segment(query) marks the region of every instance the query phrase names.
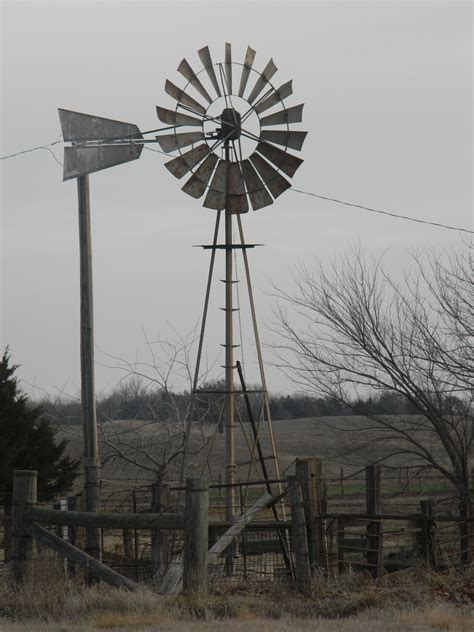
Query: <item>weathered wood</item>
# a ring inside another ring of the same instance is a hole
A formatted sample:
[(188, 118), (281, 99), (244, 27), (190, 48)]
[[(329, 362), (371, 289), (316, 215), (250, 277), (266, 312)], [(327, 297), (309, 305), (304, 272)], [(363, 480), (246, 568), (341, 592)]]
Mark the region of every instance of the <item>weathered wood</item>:
[(122, 538), (123, 544), (124, 558), (127, 562), (133, 560), (133, 535), (132, 530), (128, 529), (122, 529)]
[(314, 457), (307, 458), (297, 458), (295, 466), (296, 477), (300, 484), (302, 489), (306, 523), (308, 536), (308, 548), (312, 573), (313, 575), (318, 573), (321, 569), (327, 571), (327, 554), (321, 504), (322, 494), (321, 467), (321, 459)]
[[(100, 466), (98, 444), (96, 412), (94, 367), (94, 334), (92, 257), (90, 207), (89, 182), (89, 175), (77, 177), (79, 228), (80, 280), (80, 349), (81, 371), (81, 398), (83, 419), (84, 453), (83, 459), (85, 482), (85, 511), (97, 513), (100, 509)], [(86, 551), (95, 558), (100, 559), (101, 555), (101, 542), (99, 529), (93, 525), (89, 525), (86, 534)]]
[[(73, 525), (67, 525), (67, 538), (68, 542), (74, 546), (76, 545), (76, 527)], [(75, 511), (77, 507), (77, 497), (72, 495), (67, 497), (67, 511), (70, 512)], [(69, 576), (75, 576), (75, 567), (74, 563), (69, 560), (67, 562), (67, 570)]]
[[(208, 553), (208, 564), (216, 563), (218, 558), (241, 532), (253, 519), (257, 513), (271, 504), (279, 501), (281, 495), (272, 497), (269, 493), (264, 493), (247, 511), (247, 512), (239, 517), (216, 542), (210, 549)], [(182, 586), (182, 564), (179, 560), (171, 561), (170, 566), (163, 580), (160, 590), (160, 594), (166, 594), (179, 593)], [(217, 528), (217, 522), (213, 525)], [(279, 525), (281, 523), (274, 523)]]
[(31, 578), (34, 549), (34, 541), (27, 528), (28, 524), (25, 512), (37, 503), (37, 471), (15, 470), (13, 477), (12, 510), (10, 572), (10, 584), (13, 589), (17, 589)]
[[(382, 523), (376, 520), (367, 523), (367, 548), (366, 557), (368, 566), (368, 570), (373, 576), (378, 577), (381, 573), (383, 569), (383, 552)], [(379, 513), (381, 508), (380, 497), (380, 465), (370, 465), (365, 468), (366, 478), (366, 511), (369, 516), (373, 516)]]
[(303, 496), (301, 487), (295, 476), (287, 476), (288, 494), (292, 520), (292, 528), (291, 533), (292, 537), (293, 549), (295, 553), (295, 581), (297, 590), (304, 594), (310, 594), (311, 590), (311, 575), (306, 525), (303, 502)]
[(32, 521), (49, 524), (70, 525), (109, 529), (141, 529), (145, 530), (160, 529), (170, 529), (172, 530), (184, 528), (184, 515), (180, 513), (151, 514), (145, 513), (135, 514), (131, 513), (87, 512), (65, 512), (34, 507), (27, 512), (27, 518)]
[(183, 592), (188, 596), (203, 596), (207, 594), (208, 534), (209, 488), (208, 479), (204, 477), (186, 478), (185, 523), (183, 549)]
[(341, 574), (345, 571), (344, 557), (344, 549), (345, 527), (345, 522), (343, 521), (337, 520), (337, 559), (338, 573)]
[(432, 499), (420, 501), (420, 512), (424, 517), (418, 522), (419, 532), (418, 543), (420, 547), (420, 553), (430, 567), (436, 570), (437, 566), (435, 547), (435, 531), (434, 508)]
[(50, 532), (35, 522), (29, 524), (29, 530), (31, 534), (37, 540), (54, 551), (59, 555), (68, 559), (76, 565), (85, 568), (90, 576), (96, 580), (102, 580), (115, 587), (120, 588), (124, 588), (131, 591), (136, 591), (140, 589), (139, 585), (133, 581), (121, 575), (86, 553), (78, 549), (71, 544)]
[[(155, 580), (161, 577), (166, 573), (169, 563), (169, 546), (170, 544), (169, 533), (162, 530), (152, 530), (151, 537), (151, 552), (152, 576)], [(152, 486), (152, 490), (151, 513), (160, 513), (169, 509), (171, 501), (170, 483), (162, 482)]]

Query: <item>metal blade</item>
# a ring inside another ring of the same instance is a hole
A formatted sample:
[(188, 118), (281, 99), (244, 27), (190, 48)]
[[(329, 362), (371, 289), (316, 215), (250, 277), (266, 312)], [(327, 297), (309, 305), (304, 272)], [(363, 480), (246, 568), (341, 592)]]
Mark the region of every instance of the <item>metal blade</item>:
[(249, 197), (254, 211), (272, 204), (274, 201), (264, 186), (262, 181), (248, 159), (242, 162), (242, 170)]
[(218, 97), (222, 97), (218, 82), (212, 62), (210, 52), (208, 46), (206, 46), (198, 51), (198, 54), (204, 67), (213, 86), (218, 96)]
[(232, 72), (231, 43), (225, 43), (225, 72), (226, 82), (228, 94), (232, 94)]
[(302, 114), (304, 103), (287, 109), (284, 109), (276, 113), (263, 118), (259, 121), (261, 126), (277, 125), (289, 123), (296, 123), (302, 121)]
[(292, 149), (301, 150), (303, 144), (308, 132), (298, 131), (284, 131), (262, 130), (259, 140), (275, 143)]
[(160, 136), (155, 136), (162, 150), (167, 153), (192, 144), (204, 139), (204, 134), (200, 132), (187, 132), (189, 133), (171, 134)]
[(209, 208), (217, 210), (222, 210), (225, 208), (226, 200), (227, 167), (227, 161), (220, 160), (218, 164), (211, 183), (210, 188), (204, 201), (203, 206)]
[(272, 58), (270, 60), (260, 76), (257, 81), (247, 100), (251, 105), (266, 85), (277, 71), (277, 68), (274, 63)]
[(255, 153), (250, 156), (251, 161), (260, 175), (267, 188), (268, 188), (273, 197), (276, 198), (289, 188), (291, 188), (291, 184), (257, 153)]
[(143, 145), (131, 143), (130, 144), (87, 147), (65, 147), (64, 152), (63, 180), (67, 180), (92, 173), (134, 160), (138, 159), (143, 149)]
[(157, 113), (159, 120), (168, 125), (173, 126), (202, 126), (202, 120), (171, 110), (166, 109), (159, 106), (156, 106)]
[(244, 92), (247, 84), (248, 79), (253, 63), (256, 53), (257, 52), (248, 46), (244, 62), (238, 94), (239, 97), (243, 97)]
[(98, 140), (108, 140), (124, 138), (143, 138), (138, 127), (133, 124), (86, 114), (62, 109), (58, 109), (63, 138), (67, 142)]
[(210, 151), (210, 150), (207, 144), (203, 143), (203, 144), (185, 153), (169, 162), (165, 163), (165, 167), (177, 178), (181, 178), (183, 176), (201, 161)]
[(244, 182), (240, 168), (238, 163), (230, 163), (229, 170), (229, 186), (228, 207), (231, 213), (235, 214), (246, 213), (249, 209), (246, 195)]
[(260, 113), (270, 108), (275, 105), (280, 103), (285, 98), (286, 98), (292, 94), (292, 79), (278, 88), (275, 92), (255, 106), (256, 113)]
[(269, 160), (278, 168), (290, 177), (292, 177), (304, 161), (301, 159), (278, 148), (273, 145), (265, 143), (260, 143), (255, 149)]
[(168, 80), (166, 80), (165, 85), (165, 91), (173, 98), (181, 104), (186, 106), (190, 108), (196, 112), (204, 115), (206, 112), (206, 108), (200, 104), (195, 100), (178, 87)]
[(214, 153), (211, 153), (198, 168), (195, 172), (182, 188), (183, 191), (189, 195), (197, 199), (202, 196), (211, 177), (215, 166), (219, 159)]
[(177, 69), (189, 82), (196, 90), (202, 96), (210, 103), (212, 102), (212, 99), (202, 84), (199, 79), (190, 66), (186, 59), (183, 59)]

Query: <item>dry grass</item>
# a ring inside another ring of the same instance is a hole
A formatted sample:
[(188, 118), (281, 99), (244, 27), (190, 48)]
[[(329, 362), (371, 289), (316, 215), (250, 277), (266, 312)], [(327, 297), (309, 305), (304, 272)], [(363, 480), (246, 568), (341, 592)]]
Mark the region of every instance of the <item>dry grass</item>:
[(332, 581), (321, 580), (314, 585), (314, 597), (303, 597), (281, 584), (241, 584), (221, 582), (205, 601), (193, 602), (180, 597), (163, 597), (147, 587), (136, 593), (129, 593), (104, 586), (89, 588), (65, 581), (51, 571), (49, 575), (43, 572), (41, 580), (18, 592), (12, 592), (0, 583), (0, 631), (5, 632), (61, 632), (98, 631), (136, 632), (143, 631), (177, 632), (235, 630), (281, 632), (288, 630), (306, 630), (344, 632), (440, 631), (465, 632), (474, 628), (474, 571), (469, 575), (432, 575), (419, 570), (385, 577), (377, 583), (364, 574), (350, 574)]

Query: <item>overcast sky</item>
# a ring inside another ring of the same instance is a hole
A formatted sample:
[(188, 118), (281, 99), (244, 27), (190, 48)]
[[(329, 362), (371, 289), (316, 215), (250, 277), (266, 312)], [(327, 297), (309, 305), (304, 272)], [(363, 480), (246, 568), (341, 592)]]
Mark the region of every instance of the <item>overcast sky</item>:
[[(166, 78), (183, 86), (176, 68), (183, 57), (199, 69), (197, 50), (208, 43), (215, 62), (224, 59), (224, 41), (232, 42), (234, 59), (242, 62), (248, 44), (258, 52), (254, 64), (261, 71), (271, 56), (279, 69), (274, 81), (279, 85), (293, 78), (292, 105), (305, 102), (303, 129), (310, 131), (301, 156), (306, 160), (293, 179), (293, 187), (419, 218), (470, 228), (472, 224), (471, 104), (471, 3), (445, 2), (175, 2), (2, 2), (2, 155), (54, 141), (60, 133), (57, 107), (133, 122), (145, 131), (159, 126), (154, 106), (173, 104), (163, 90)], [(200, 320), (209, 254), (193, 246), (211, 241), (215, 213), (180, 191), (181, 184), (163, 166), (165, 156), (145, 150), (139, 160), (91, 176), (97, 377), (98, 391), (113, 387), (122, 375), (107, 354), (130, 361), (146, 358), (145, 337), (166, 339), (190, 331)], [(79, 388), (79, 306), (77, 200), (75, 181), (62, 183), (62, 169), (45, 150), (2, 161), (2, 346), (8, 345), (28, 391), (32, 383), (50, 392), (76, 395)], [(309, 263), (316, 256), (326, 261), (358, 240), (370, 254), (388, 249), (387, 263), (397, 276), (408, 263), (408, 250), (419, 247), (442, 249), (458, 241), (457, 233), (367, 213), (288, 191), (270, 207), (243, 217), (247, 241), (266, 245), (249, 253), (262, 337), (267, 344), (275, 338), (269, 329), (274, 305), (268, 278), (281, 288), (291, 289), (291, 271), (298, 262)], [(224, 336), (222, 284), (216, 283), (212, 296), (206, 355), (211, 364), (217, 356)], [(291, 386), (275, 368), (268, 371), (269, 389), (291, 391)], [(250, 382), (254, 376), (248, 321), (242, 323)], [(51, 148), (62, 162), (62, 144)], [(223, 254), (218, 261), (218, 276), (223, 276)]]

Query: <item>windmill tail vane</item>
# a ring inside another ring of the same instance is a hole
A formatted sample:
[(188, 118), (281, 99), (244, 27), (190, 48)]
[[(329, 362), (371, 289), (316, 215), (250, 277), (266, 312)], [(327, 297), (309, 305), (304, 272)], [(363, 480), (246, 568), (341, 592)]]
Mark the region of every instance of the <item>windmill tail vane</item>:
[[(205, 195), (203, 206), (215, 210), (227, 208), (233, 213), (246, 213), (250, 205), (256, 210), (272, 204), (276, 198), (292, 186), (287, 177), (291, 179), (304, 160), (287, 150), (301, 151), (307, 132), (289, 127), (302, 121), (303, 104), (287, 107), (284, 101), (292, 95), (292, 80), (276, 88), (271, 81), (278, 70), (271, 58), (261, 73), (254, 68), (255, 51), (249, 46), (242, 63), (232, 61), (232, 45), (226, 42), (223, 62), (213, 63), (208, 45), (198, 51), (202, 68), (196, 73), (185, 58), (179, 63), (178, 72), (187, 82), (182, 89), (167, 79), (164, 91), (177, 103), (173, 109), (156, 106), (158, 119), (167, 126), (158, 132), (169, 132), (147, 141), (137, 125), (59, 108), (59, 115), (64, 141), (72, 143), (65, 148), (63, 180), (67, 180), (138, 159), (145, 143), (158, 143), (164, 153), (178, 152), (165, 166), (178, 179), (189, 176), (181, 189), (196, 200)], [(245, 156), (242, 147), (242, 140), (251, 148)], [(234, 80), (240, 72), (240, 78), (234, 86)], [(253, 130), (249, 125), (253, 118)]]

